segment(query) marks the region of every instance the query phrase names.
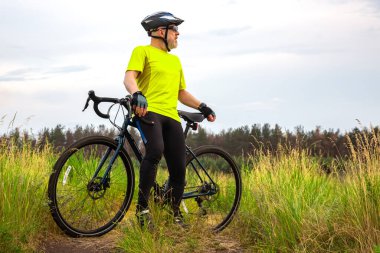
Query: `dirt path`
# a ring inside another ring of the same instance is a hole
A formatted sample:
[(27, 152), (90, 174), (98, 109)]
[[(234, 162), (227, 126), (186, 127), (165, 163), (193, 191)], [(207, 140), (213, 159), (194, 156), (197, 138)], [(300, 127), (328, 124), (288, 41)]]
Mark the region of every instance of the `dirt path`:
[[(58, 229), (52, 233), (40, 243), (37, 252), (52, 253), (124, 253), (125, 251), (117, 246), (126, 235), (124, 227), (127, 224), (120, 224), (119, 229), (115, 229), (100, 237), (86, 238), (72, 238), (64, 234), (60, 231)], [(220, 234), (213, 234), (206, 238), (195, 236), (194, 239), (203, 245), (203, 249), (198, 247), (196, 248), (196, 252), (219, 253), (234, 253), (247, 252), (233, 234), (229, 233), (222, 233)], [(166, 230), (167, 234), (171, 234), (171, 232)], [(184, 239), (178, 238), (179, 242)], [(174, 233), (171, 237), (175, 238)], [(180, 252), (178, 251), (173, 251), (174, 252)]]
[[(126, 252), (121, 249), (118, 249), (115, 245), (115, 241), (103, 238), (81, 238), (79, 239), (69, 238), (65, 238), (57, 239), (53, 241), (46, 242), (40, 249), (42, 252), (49, 253), (112, 253), (121, 253)], [(235, 242), (231, 241), (228, 241), (221, 244), (218, 249), (212, 249), (208, 248), (203, 252), (212, 253), (240, 253), (245, 251)]]
[[(121, 249), (116, 247), (117, 240), (118, 240), (120, 235), (109, 234), (104, 236), (96, 238), (71, 238), (64, 235), (58, 236), (54, 238), (49, 238), (44, 241), (39, 249), (39, 252), (52, 253), (117, 253), (121, 253), (126, 252)], [(217, 237), (213, 239), (220, 242), (218, 248), (208, 248), (203, 252), (212, 253), (239, 253), (244, 251), (237, 242), (226, 237)]]
[(116, 233), (110, 233), (101, 237), (91, 238), (71, 238), (64, 235), (54, 236), (55, 237), (45, 239), (42, 243), (39, 249), (41, 252), (50, 253), (99, 253), (122, 252), (116, 248), (116, 243), (120, 236)]

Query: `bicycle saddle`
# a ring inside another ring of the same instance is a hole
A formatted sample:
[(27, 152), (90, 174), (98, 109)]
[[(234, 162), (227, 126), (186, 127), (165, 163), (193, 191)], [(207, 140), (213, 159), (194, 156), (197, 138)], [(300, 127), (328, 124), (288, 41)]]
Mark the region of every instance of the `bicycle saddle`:
[(179, 110), (178, 111), (179, 116), (185, 120), (185, 121), (193, 123), (196, 122), (202, 122), (205, 118), (202, 113), (197, 113), (187, 112)]

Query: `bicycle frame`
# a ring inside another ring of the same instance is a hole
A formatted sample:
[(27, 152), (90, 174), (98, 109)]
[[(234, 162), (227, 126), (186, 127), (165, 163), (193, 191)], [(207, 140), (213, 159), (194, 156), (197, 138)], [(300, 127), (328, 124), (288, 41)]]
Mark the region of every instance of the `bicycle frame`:
[[(125, 142), (126, 137), (131, 147), (139, 161), (141, 164), (142, 158), (142, 154), (140, 150), (138, 149), (135, 141), (127, 129), (129, 125), (131, 125), (129, 116), (125, 116), (125, 119), (123, 123), (123, 128), (122, 126), (121, 130), (115, 139), (118, 144), (117, 148), (110, 161), (107, 168), (102, 177), (101, 184), (104, 185), (106, 184), (108, 176), (111, 170), (112, 166), (118, 155), (120, 151), (123, 147)], [(97, 178), (100, 171), (111, 152), (111, 151), (110, 147), (103, 156), (90, 182), (92, 182)]]
[[(107, 183), (108, 176), (111, 170), (112, 166), (118, 155), (120, 151), (123, 147), (125, 143), (126, 138), (128, 142), (137, 158), (140, 163), (142, 162), (143, 156), (140, 150), (137, 146), (136, 142), (128, 130), (128, 126), (132, 126), (138, 128), (141, 134), (141, 129), (138, 122), (136, 122), (137, 127), (132, 123), (130, 118), (126, 115), (122, 127), (116, 138), (118, 145), (115, 152), (110, 160), (106, 170), (103, 175), (101, 181), (101, 185), (105, 186)], [(216, 184), (196, 156), (189, 146), (186, 145), (186, 153), (192, 156), (192, 157), (199, 166), (199, 167), (194, 164), (194, 160), (190, 162), (191, 166), (198, 177), (203, 186), (204, 182), (198, 171), (200, 169), (203, 171), (214, 187), (207, 192), (201, 193), (198, 189), (193, 191), (184, 193), (183, 195), (183, 199), (194, 198), (202, 196), (206, 196), (213, 195), (217, 193), (216, 188)], [(111, 152), (111, 149), (108, 149), (102, 158), (90, 182), (94, 182), (98, 175), (100, 171)], [(191, 123), (187, 122), (184, 132), (185, 140), (190, 128), (196, 129), (198, 123)]]
[[(203, 193), (201, 193), (197, 190), (190, 192), (185, 192), (183, 195), (182, 199), (194, 198), (196, 197), (213, 195), (217, 193), (215, 190), (216, 183), (212, 180), (211, 176), (209, 175), (207, 171), (191, 149), (190, 148), (190, 147), (186, 145), (186, 152), (192, 156), (192, 157), (195, 161), (200, 167), (207, 177), (211, 182), (214, 187), (211, 191)], [(190, 161), (191, 166), (198, 177), (202, 184), (202, 185), (205, 183), (199, 173), (196, 165), (194, 165), (193, 161)]]

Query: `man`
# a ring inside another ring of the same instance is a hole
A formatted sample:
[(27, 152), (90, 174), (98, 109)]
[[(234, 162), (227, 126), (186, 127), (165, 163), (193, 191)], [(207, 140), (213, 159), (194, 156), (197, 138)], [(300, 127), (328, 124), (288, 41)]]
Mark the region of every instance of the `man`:
[(164, 153), (169, 172), (168, 188), (171, 194), (171, 205), (173, 209), (174, 221), (181, 226), (185, 226), (179, 207), (185, 186), (185, 142), (182, 128), (177, 110), (178, 101), (192, 108), (199, 109), (208, 120), (212, 122), (216, 119), (215, 113), (206, 104), (202, 103), (187, 91), (181, 64), (178, 57), (169, 53), (173, 49), (177, 47), (179, 34), (178, 26), (184, 21), (167, 12), (158, 12), (144, 18), (141, 23), (151, 40), (150, 45), (136, 47), (133, 51), (125, 75), (124, 84), (128, 92), (133, 95), (132, 104), (135, 115), (154, 122), (154, 126), (141, 122), (142, 132), (146, 139), (145, 148), (146, 152), (141, 165), (137, 208), (136, 215), (141, 226), (147, 225), (152, 228), (152, 221), (149, 211), (148, 203), (150, 192), (155, 180), (157, 166)]

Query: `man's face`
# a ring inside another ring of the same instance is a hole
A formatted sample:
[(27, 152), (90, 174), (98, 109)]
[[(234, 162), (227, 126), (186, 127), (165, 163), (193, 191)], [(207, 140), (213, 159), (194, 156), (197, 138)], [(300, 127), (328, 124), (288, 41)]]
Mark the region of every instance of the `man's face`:
[[(178, 43), (177, 40), (179, 35), (178, 26), (172, 25), (171, 24), (167, 30), (167, 37), (168, 45), (169, 49), (173, 49), (177, 47)], [(165, 38), (166, 27), (161, 27), (158, 29), (158, 33), (159, 31), (161, 37)]]

